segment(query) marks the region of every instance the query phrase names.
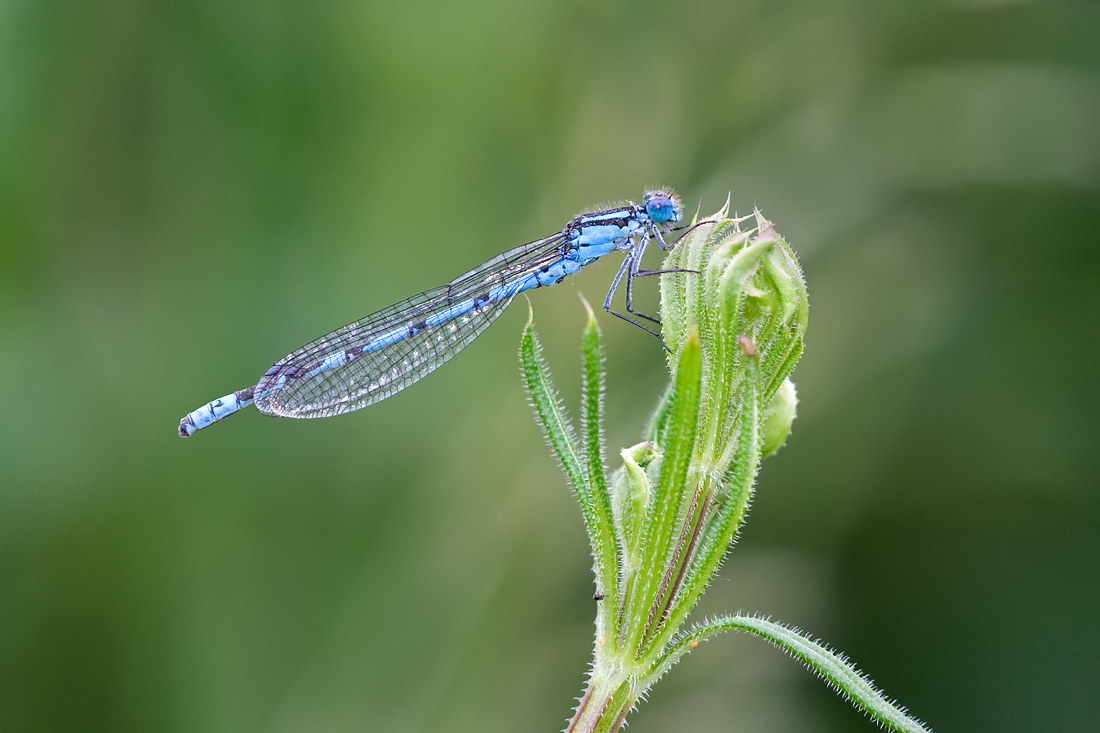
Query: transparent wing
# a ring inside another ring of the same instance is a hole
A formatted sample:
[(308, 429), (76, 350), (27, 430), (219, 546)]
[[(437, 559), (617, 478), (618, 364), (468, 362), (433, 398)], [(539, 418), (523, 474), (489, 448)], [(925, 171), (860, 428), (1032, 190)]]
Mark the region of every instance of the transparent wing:
[(298, 418), (324, 417), (355, 410), (379, 401), (411, 385), (446, 362), (480, 335), (507, 307), (517, 292), (503, 287), (515, 282), (562, 257), (563, 234), (559, 233), (506, 251), (441, 287), (422, 292), (316, 339), (283, 358), (267, 371), (254, 390), (256, 406), (265, 413)]

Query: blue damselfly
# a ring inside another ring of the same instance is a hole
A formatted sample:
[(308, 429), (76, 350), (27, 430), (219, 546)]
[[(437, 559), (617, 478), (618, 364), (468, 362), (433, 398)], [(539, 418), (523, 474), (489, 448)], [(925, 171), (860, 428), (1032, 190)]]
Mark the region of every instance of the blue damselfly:
[(187, 436), (251, 404), (266, 414), (299, 418), (325, 417), (363, 408), (406, 388), (443, 364), (470, 343), (498, 317), (517, 294), (530, 289), (552, 285), (614, 250), (626, 253), (604, 301), (605, 310), (658, 336), (654, 330), (611, 308), (613, 295), (625, 276), (627, 312), (657, 322), (632, 308), (632, 278), (659, 272), (640, 269), (643, 254), (652, 237), (664, 250), (669, 247), (661, 234), (682, 216), (680, 201), (669, 190), (646, 191), (641, 204), (631, 203), (575, 217), (560, 232), (506, 251), (443, 286), (427, 290), (323, 336), (284, 357), (265, 372), (257, 384), (217, 399), (186, 415), (179, 424), (179, 436)]

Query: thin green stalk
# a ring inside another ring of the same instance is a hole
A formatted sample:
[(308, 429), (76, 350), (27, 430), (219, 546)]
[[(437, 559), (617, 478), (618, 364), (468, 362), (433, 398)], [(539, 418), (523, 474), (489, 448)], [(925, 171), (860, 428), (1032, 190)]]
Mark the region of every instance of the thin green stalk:
[(845, 656), (816, 641), (800, 630), (762, 618), (737, 614), (712, 620), (696, 627), (670, 647), (654, 670), (655, 676), (660, 677), (684, 655), (706, 640), (720, 633), (733, 630), (745, 631), (765, 639), (800, 661), (820, 676), (832, 687), (861, 709), (873, 720), (886, 729), (903, 733), (931, 733), (931, 729), (919, 720), (907, 713), (903, 707), (891, 700)]

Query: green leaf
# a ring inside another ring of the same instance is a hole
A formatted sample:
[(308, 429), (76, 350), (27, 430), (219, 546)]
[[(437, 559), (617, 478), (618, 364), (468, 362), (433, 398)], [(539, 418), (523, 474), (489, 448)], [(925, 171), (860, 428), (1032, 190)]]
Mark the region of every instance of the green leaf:
[[(619, 546), (603, 457), (602, 414), (602, 401), (604, 385), (603, 358), (598, 325), (593, 310), (582, 297), (588, 318), (582, 341), (583, 369), (581, 411), (583, 444), (592, 505), (592, 523), (589, 531), (597, 568), (597, 592), (605, 596), (609, 601), (600, 608), (617, 609), (619, 598)], [(613, 641), (617, 641), (618, 610), (607, 613), (610, 623), (606, 633)]]
[(542, 357), (540, 345), (533, 327), (533, 310), (529, 308), (529, 319), (523, 333), (520, 351), (526, 385), (540, 422), (581, 503), (586, 523), (592, 525), (592, 502), (585, 471), (581, 461), (581, 449), (564, 408), (556, 391)]
[(653, 680), (662, 675), (686, 653), (703, 641), (719, 633), (732, 630), (745, 631), (764, 638), (801, 661), (876, 722), (889, 730), (905, 733), (931, 733), (931, 729), (914, 717), (908, 714), (903, 707), (887, 698), (852, 662), (799, 630), (765, 619), (737, 614), (717, 619), (698, 626), (669, 649), (654, 670)]
[(753, 484), (761, 461), (759, 373), (756, 358), (749, 359), (749, 375), (743, 382), (738, 436), (733, 443), (734, 454), (727, 479), (730, 492), (709, 523), (683, 578), (679, 594), (673, 599), (664, 636), (668, 638), (683, 622), (717, 570), (743, 520), (752, 494)]
[(616, 474), (615, 489), (613, 493), (613, 506), (620, 529), (623, 563), (623, 579), (627, 580), (632, 577), (638, 566), (643, 524), (652, 493), (652, 486), (643, 463), (648, 464), (657, 459), (652, 449), (652, 444), (647, 441), (622, 450), (620, 454), (623, 461), (623, 469)]
[(643, 440), (653, 443), (660, 443), (663, 438), (664, 429), (667, 422), (668, 413), (671, 402), (672, 394), (674, 387), (674, 383), (670, 381), (665, 391), (659, 400), (657, 405), (652, 414), (643, 433)]
[[(661, 275), (661, 313), (662, 329), (666, 344), (677, 354), (688, 334), (693, 321), (692, 316), (700, 291), (704, 286), (698, 275), (674, 272)], [(728, 205), (708, 219), (693, 225), (693, 229), (678, 240), (678, 244), (671, 249), (662, 266), (663, 271), (682, 269), (700, 271), (706, 262), (702, 247), (696, 246), (699, 242), (709, 242), (717, 230), (723, 227), (721, 223), (728, 210)], [(670, 370), (674, 365), (670, 354), (669, 359)]]
[(642, 548), (641, 567), (626, 614), (632, 622), (623, 629), (628, 633), (625, 648), (638, 650), (651, 625), (657, 622), (655, 604), (660, 593), (666, 559), (677, 522), (681, 496), (695, 445), (701, 386), (700, 344), (697, 332), (693, 330), (684, 341), (674, 379), (674, 386), (665, 429), (666, 439), (660, 447), (663, 454), (659, 476), (654, 493), (653, 507), (646, 517), (648, 528)]

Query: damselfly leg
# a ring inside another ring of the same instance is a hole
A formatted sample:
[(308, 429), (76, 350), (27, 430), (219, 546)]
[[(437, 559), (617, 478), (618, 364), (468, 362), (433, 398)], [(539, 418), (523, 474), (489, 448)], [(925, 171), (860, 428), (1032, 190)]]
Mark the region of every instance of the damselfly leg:
[(658, 228), (652, 224), (644, 229), (635, 246), (629, 250), (612, 282), (604, 303), (605, 311), (634, 325), (654, 335), (665, 349), (671, 353), (671, 350), (657, 332), (624, 314), (614, 311), (611, 307), (614, 294), (624, 276), (626, 277), (625, 307), (628, 313), (660, 325), (661, 320), (633, 309), (633, 278), (674, 273), (686, 273), (699, 274), (698, 270), (684, 269), (645, 270), (639, 267), (652, 232), (662, 248), (667, 250), (671, 245), (665, 244)]

